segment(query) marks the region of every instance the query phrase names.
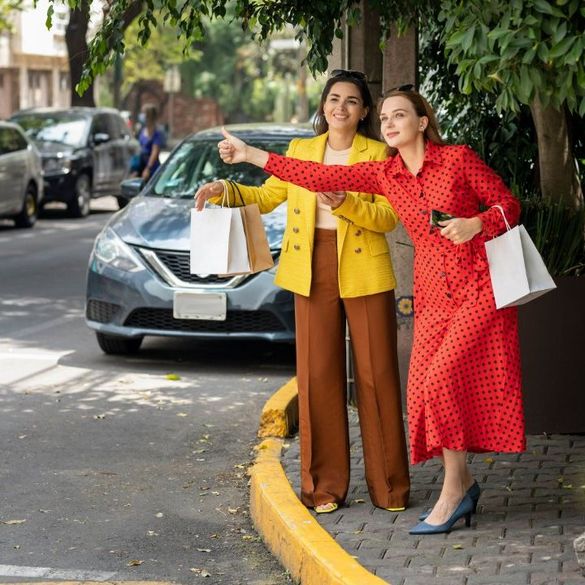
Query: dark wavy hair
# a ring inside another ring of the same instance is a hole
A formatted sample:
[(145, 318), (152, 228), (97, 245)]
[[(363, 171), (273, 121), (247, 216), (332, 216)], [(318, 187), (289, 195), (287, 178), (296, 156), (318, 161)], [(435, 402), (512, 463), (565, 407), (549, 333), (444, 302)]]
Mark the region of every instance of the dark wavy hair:
[(364, 108), (365, 107), (369, 109), (364, 119), (359, 121), (357, 129), (358, 133), (372, 139), (380, 141), (380, 134), (378, 120), (376, 119), (374, 102), (366, 81), (365, 74), (363, 79), (355, 77), (350, 74), (340, 74), (328, 79), (322, 92), (318, 110), (313, 121), (313, 127), (316, 134), (320, 135), (328, 131), (329, 127), (324, 114), (324, 105), (333, 85), (339, 82), (351, 83), (359, 89)]
[[(441, 137), (439, 126), (433, 109), (424, 97), (414, 90), (408, 90), (394, 89), (387, 91), (378, 101), (377, 108), (380, 113), (383, 104), (386, 99), (392, 97), (400, 96), (408, 99), (413, 106), (416, 113), (419, 117), (424, 116), (428, 118), (428, 124), (423, 133), (425, 141), (427, 140), (439, 145), (443, 145), (447, 142)], [(392, 157), (398, 153), (397, 149), (389, 147), (389, 152)]]

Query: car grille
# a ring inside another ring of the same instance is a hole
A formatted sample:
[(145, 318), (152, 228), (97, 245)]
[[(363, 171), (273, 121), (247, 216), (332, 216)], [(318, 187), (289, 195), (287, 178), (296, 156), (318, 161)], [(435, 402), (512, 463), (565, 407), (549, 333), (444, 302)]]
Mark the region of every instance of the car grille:
[(284, 331), (285, 327), (275, 315), (267, 311), (244, 311), (236, 310), (227, 312), (226, 321), (179, 319), (174, 318), (172, 310), (164, 309), (141, 308), (135, 310), (129, 315), (124, 324), (128, 327), (167, 331), (203, 332), (224, 333), (232, 332), (237, 333), (263, 333)]
[(114, 304), (92, 299), (90, 299), (87, 304), (86, 311), (86, 315), (87, 319), (101, 323), (108, 323), (113, 320), (120, 309), (119, 305)]
[(227, 283), (234, 278), (231, 276), (206, 275), (202, 276), (190, 273), (190, 253), (184, 253), (161, 250), (159, 249), (156, 254), (160, 261), (179, 279), (184, 282), (195, 284), (217, 284), (219, 285)]

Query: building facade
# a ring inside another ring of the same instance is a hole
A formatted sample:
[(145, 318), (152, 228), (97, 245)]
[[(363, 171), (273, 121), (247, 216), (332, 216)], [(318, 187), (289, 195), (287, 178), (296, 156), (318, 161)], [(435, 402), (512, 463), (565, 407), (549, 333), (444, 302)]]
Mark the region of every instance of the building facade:
[(65, 41), (65, 30), (68, 20), (68, 7), (60, 3), (54, 3), (53, 25), (49, 31), (45, 24), (47, 11), (49, 4), (48, 0), (38, 0), (36, 9), (31, 5), (13, 13), (13, 31), (0, 34), (0, 118), (5, 119), (18, 110), (31, 107), (51, 106), (66, 107), (70, 106), (70, 82), (67, 52)]

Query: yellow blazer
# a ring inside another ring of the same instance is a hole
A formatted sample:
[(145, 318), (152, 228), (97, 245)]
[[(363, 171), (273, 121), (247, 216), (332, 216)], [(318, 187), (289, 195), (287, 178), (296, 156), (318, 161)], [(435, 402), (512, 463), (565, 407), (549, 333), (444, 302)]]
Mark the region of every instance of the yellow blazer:
[[(361, 193), (348, 192), (345, 202), (331, 212), (338, 218), (337, 239), (339, 288), (341, 298), (348, 298), (378, 293), (394, 289), (396, 283), (385, 233), (394, 229), (398, 221), (397, 214), (384, 196)], [(314, 193), (274, 177), (269, 177), (260, 188), (237, 184), (245, 204), (257, 203), (261, 213), (267, 213), (288, 199), (287, 220), (275, 282), (278, 286), (304, 296), (310, 296), (312, 272), (312, 255), (316, 217), (317, 198)], [(291, 141), (286, 156), (318, 162), (323, 162), (328, 133), (311, 138), (298, 138)], [(386, 145), (356, 133), (347, 164), (367, 161), (384, 160), (387, 156)], [(230, 205), (241, 205), (241, 200), (233, 186), (228, 186)], [(211, 202), (218, 202), (222, 197), (215, 197)]]

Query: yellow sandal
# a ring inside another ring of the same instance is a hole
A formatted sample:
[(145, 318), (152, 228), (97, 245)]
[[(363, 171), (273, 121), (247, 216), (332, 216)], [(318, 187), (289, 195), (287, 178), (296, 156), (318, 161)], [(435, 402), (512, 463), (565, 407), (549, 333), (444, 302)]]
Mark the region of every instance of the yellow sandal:
[(318, 505), (314, 507), (314, 511), (318, 514), (330, 513), (336, 511), (339, 507), (337, 503), (332, 502), (324, 504)]

